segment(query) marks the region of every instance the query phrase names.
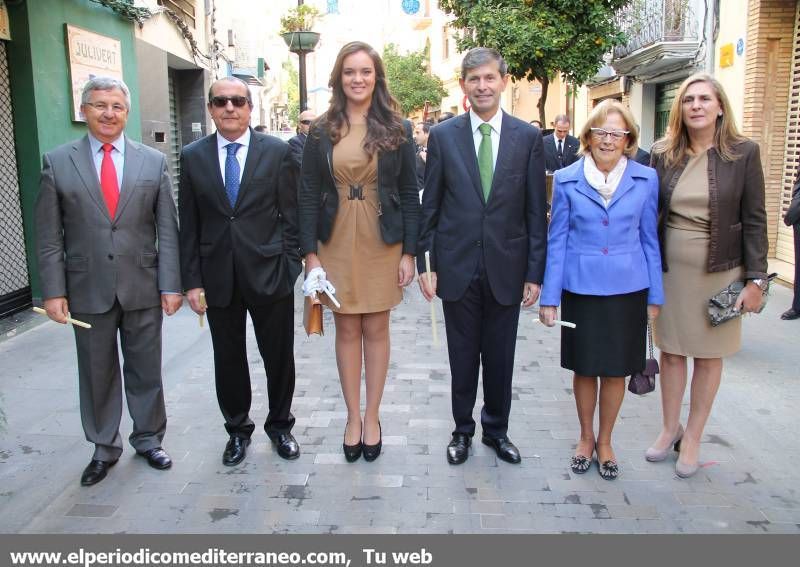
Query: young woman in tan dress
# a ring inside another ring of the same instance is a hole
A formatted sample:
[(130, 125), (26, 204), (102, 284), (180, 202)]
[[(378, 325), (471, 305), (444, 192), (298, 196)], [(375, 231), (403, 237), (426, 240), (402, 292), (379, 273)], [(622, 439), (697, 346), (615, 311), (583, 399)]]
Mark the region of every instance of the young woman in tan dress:
[[(708, 74), (698, 73), (687, 78), (679, 89), (670, 112), (667, 135), (654, 145), (652, 162), (660, 178), (660, 217), (659, 230), (664, 276), (665, 303), (655, 326), (655, 341), (661, 352), (662, 432), (645, 454), (647, 461), (663, 461), (673, 447), (680, 453), (674, 469), (679, 477), (690, 477), (698, 471), (701, 437), (721, 381), (723, 358), (739, 351), (741, 342), (741, 318), (731, 320), (712, 328), (706, 312), (709, 298), (736, 280), (748, 280), (736, 303), (745, 314), (760, 309), (767, 273), (767, 239), (763, 176), (758, 146), (738, 133), (729, 102), (720, 84)], [(680, 423), (681, 404), (686, 386), (688, 356), (694, 360), (689, 414), (685, 431)]]
[[(381, 59), (371, 46), (361, 42), (353, 42), (343, 47), (337, 57), (329, 82), (332, 92), (330, 108), (312, 127), (304, 148), (299, 203), (300, 244), (306, 263), (306, 273), (319, 266), (325, 270), (327, 279), (335, 288), (341, 308), (323, 300), (334, 313), (336, 333), (336, 360), (348, 414), (343, 443), (345, 458), (352, 463), (362, 454), (368, 462), (377, 458), (382, 448), (379, 409), (388, 369), (390, 349), (388, 312), (402, 300), (402, 289), (412, 281), (419, 219), (419, 206), (414, 153), (410, 124), (403, 122), (396, 102), (388, 91)], [(366, 383), (366, 406), (362, 423), (360, 404), (362, 356)]]

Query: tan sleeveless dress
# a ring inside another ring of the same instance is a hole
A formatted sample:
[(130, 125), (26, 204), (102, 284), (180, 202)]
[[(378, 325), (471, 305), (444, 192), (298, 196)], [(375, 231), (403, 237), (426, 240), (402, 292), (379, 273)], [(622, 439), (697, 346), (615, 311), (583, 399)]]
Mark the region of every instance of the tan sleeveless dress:
[(665, 303), (655, 325), (655, 342), (659, 349), (667, 353), (700, 358), (720, 358), (736, 353), (741, 347), (741, 317), (715, 327), (710, 326), (707, 313), (708, 298), (743, 276), (743, 267), (738, 267), (722, 272), (707, 272), (710, 237), (709, 191), (708, 182), (708, 153), (704, 153), (691, 157), (674, 190), (666, 223), (666, 252), (669, 271), (664, 274)]
[[(369, 159), (362, 146), (366, 131), (366, 125), (351, 125), (350, 131), (333, 148), (332, 167), (338, 193), (339, 203), (330, 238), (326, 243), (319, 242), (318, 256), (329, 280), (336, 289), (336, 296), (342, 307), (337, 309), (324, 294), (321, 298), (324, 304), (336, 312), (347, 314), (360, 314), (380, 312), (391, 309), (402, 301), (402, 289), (398, 284), (398, 272), (402, 251), (402, 243), (387, 245), (381, 235), (379, 223), (380, 206), (377, 191), (377, 154)], [(360, 186), (361, 199), (357, 197), (358, 191), (351, 191), (351, 186)]]

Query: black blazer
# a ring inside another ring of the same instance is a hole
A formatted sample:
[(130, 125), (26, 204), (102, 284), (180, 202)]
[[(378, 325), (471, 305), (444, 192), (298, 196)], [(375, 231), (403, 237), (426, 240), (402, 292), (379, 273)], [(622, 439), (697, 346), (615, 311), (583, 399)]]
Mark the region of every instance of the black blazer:
[[(405, 142), (396, 150), (378, 154), (378, 192), (380, 207), (379, 219), (382, 237), (386, 244), (403, 243), (403, 254), (415, 255), (419, 228), (419, 196), (416, 175), (415, 155), (410, 122), (403, 121), (407, 134)], [(303, 256), (310, 252), (316, 252), (318, 241), (326, 242), (330, 237), (338, 206), (338, 195), (332, 168), (333, 145), (327, 133), (319, 127), (312, 127), (304, 148), (298, 201), (300, 230), (300, 252)]]
[(577, 152), (580, 144), (578, 139), (568, 134), (563, 142), (563, 157), (559, 159), (557, 153), (557, 147), (554, 134), (548, 134), (543, 140), (546, 161), (545, 166), (547, 171), (554, 172), (570, 165), (579, 159)]
[(482, 256), (490, 286), (495, 299), (504, 306), (521, 302), (525, 282), (542, 283), (544, 275), (547, 233), (544, 158), (541, 132), (529, 124), (503, 112), (500, 141), (491, 190), (488, 202), (484, 202), (469, 112), (438, 125), (430, 131), (422, 207), (422, 222), (417, 261), (419, 273), (425, 272), (424, 251), (431, 250), (431, 269), (437, 273), (437, 293), (444, 301), (457, 301), (463, 296)]
[(288, 140), (292, 157), (298, 170), (300, 169), (302, 161), (302, 157), (304, 145), (307, 138), (307, 135), (302, 132)]
[(251, 128), (251, 138), (236, 204), (232, 208), (227, 197), (219, 164), (216, 133), (205, 137), (185, 147), (182, 152), (179, 194), (181, 272), (184, 289), (204, 287), (208, 306), (225, 307), (230, 303), (235, 280), (246, 302), (253, 305), (263, 305), (293, 292), (295, 281), (301, 270), (298, 243), (296, 199), (297, 171), (291, 156), (288, 144), (274, 137), (255, 132)]
[(637, 162), (641, 164), (650, 167), (651, 157), (650, 153), (638, 146), (637, 152), (633, 159)]

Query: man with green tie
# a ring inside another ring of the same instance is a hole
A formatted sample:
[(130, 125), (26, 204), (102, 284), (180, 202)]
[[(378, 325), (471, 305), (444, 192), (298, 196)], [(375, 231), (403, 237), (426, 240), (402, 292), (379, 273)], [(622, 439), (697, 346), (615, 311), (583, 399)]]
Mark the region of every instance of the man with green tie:
[[(473, 48), (462, 60), (460, 84), (472, 107), (469, 112), (437, 126), (430, 132), (422, 206), (423, 211), (418, 259), (421, 291), (430, 302), (435, 294), (443, 300), (452, 382), (452, 407), (455, 425), (446, 455), (451, 465), (465, 462), (476, 426), (472, 414), (477, 395), (479, 368), (483, 366), (484, 402), (481, 413), (482, 439), (504, 462), (519, 463), (522, 458), (507, 434), (510, 409), (512, 373), (520, 304), (528, 308), (537, 301), (544, 272), (546, 245), (545, 167), (541, 131), (501, 110), (499, 100), (508, 82), (507, 65), (498, 51), (486, 48)], [(423, 252), (431, 252), (431, 282), (429, 286)]]

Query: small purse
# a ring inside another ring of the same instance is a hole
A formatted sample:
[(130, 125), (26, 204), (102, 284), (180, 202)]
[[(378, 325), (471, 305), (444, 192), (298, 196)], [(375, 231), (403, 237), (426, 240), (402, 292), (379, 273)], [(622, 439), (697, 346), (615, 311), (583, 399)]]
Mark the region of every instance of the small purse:
[[(708, 315), (711, 326), (714, 327), (718, 326), (725, 322), (742, 315), (741, 311), (735, 308), (736, 301), (746, 284), (746, 280), (737, 280), (709, 298), (708, 303)], [(777, 272), (768, 276), (766, 289), (762, 290), (763, 299), (761, 307), (756, 313), (760, 313), (766, 305), (769, 291), (769, 283), (777, 276)]]
[(303, 315), (303, 322), (305, 330), (308, 336), (315, 334), (324, 335), (323, 322), (322, 304), (316, 292), (309, 296), (305, 296)]
[(643, 395), (654, 391), (655, 387), (656, 376), (659, 371), (659, 366), (657, 361), (654, 356), (653, 340), (651, 323), (648, 321), (647, 326), (648, 358), (646, 361), (644, 370), (631, 375), (628, 385), (628, 389), (632, 394)]

